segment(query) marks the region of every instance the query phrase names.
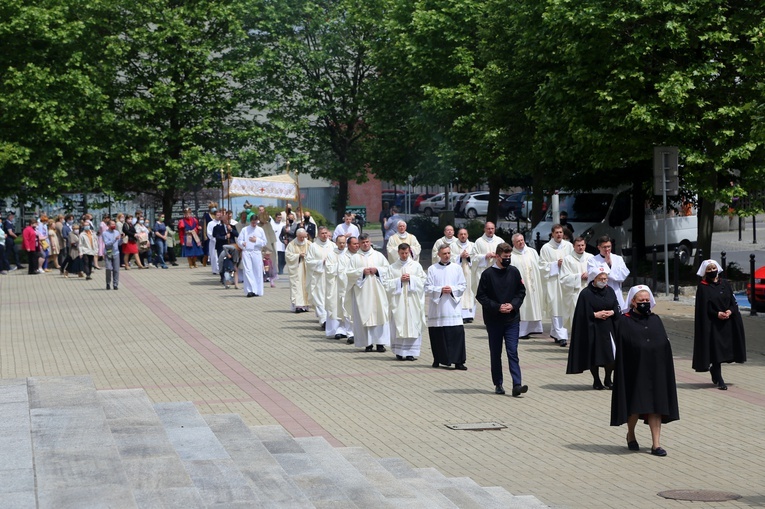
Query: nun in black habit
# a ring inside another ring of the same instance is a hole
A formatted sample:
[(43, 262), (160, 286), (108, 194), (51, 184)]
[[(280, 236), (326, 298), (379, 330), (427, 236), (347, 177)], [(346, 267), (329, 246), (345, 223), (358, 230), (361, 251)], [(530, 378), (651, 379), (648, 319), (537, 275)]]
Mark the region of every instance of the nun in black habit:
[(712, 382), (721, 390), (728, 390), (721, 373), (721, 363), (742, 363), (746, 361), (745, 337), (742, 318), (734, 294), (727, 280), (720, 277), (721, 267), (715, 260), (704, 260), (697, 273), (702, 279), (697, 288), (695, 307), (694, 344), (692, 366), (695, 371), (700, 372), (710, 371)]
[[(589, 370), (593, 377), (593, 389), (598, 390), (612, 387), (611, 375), (613, 370), (615, 325), (621, 314), (619, 302), (613, 289), (607, 285), (609, 269), (605, 264), (592, 269), (589, 274), (590, 284), (581, 291), (578, 297), (572, 323), (572, 328), (566, 374), (577, 374)], [(605, 383), (601, 382), (599, 371), (600, 366), (605, 368)]]
[(619, 426), (626, 422), (628, 426), (627, 441), (629, 450), (638, 451), (639, 447), (635, 434), (635, 427), (641, 417), (649, 426), (652, 438), (651, 455), (666, 456), (666, 452), (660, 445), (661, 424), (679, 420), (679, 414), (672, 349), (661, 319), (651, 311), (656, 302), (650, 290), (645, 284), (630, 288), (627, 300), (630, 309), (619, 321), (616, 334), (616, 355), (611, 410), (611, 426)]

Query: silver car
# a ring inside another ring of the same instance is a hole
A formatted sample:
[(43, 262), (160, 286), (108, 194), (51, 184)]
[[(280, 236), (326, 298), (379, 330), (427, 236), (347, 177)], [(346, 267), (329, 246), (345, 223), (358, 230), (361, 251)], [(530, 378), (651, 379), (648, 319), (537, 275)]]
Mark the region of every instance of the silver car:
[(438, 212), (452, 208), (458, 195), (457, 193), (449, 193), (449, 207), (446, 206), (445, 193), (440, 193), (420, 202), (418, 210), (426, 216), (431, 216)]

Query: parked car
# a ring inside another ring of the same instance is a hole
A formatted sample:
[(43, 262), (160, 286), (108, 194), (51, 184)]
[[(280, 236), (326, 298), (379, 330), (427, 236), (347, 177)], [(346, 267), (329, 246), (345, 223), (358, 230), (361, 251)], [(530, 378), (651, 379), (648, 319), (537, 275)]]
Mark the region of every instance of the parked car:
[(414, 196), (414, 200), (411, 209), (413, 213), (419, 211), (419, 207), (422, 202), (427, 199), (431, 198), (436, 195), (432, 193), (421, 193)]
[(532, 196), (528, 193), (524, 191), (516, 193), (510, 194), (499, 202), (498, 216), (509, 221), (514, 221), (518, 219), (526, 219), (531, 205), (530, 200)]
[[(450, 207), (446, 205), (445, 197), (445, 193), (440, 193), (421, 201), (418, 205), (417, 210), (427, 216), (431, 216), (437, 213), (450, 208)], [(453, 206), (458, 196), (456, 193), (449, 193), (449, 204)]]
[(752, 305), (755, 310), (759, 312), (765, 312), (765, 265), (756, 270), (754, 275), (755, 279), (755, 283), (754, 294), (752, 294), (751, 287), (751, 283), (747, 283), (747, 295), (750, 305)]
[(403, 211), (406, 198), (406, 193), (402, 190), (382, 190), (381, 197), (381, 203), (388, 202), (390, 206), (397, 206), (401, 212)]
[[(464, 200), (460, 211), (461, 215), (470, 219), (474, 219), (480, 216), (487, 216), (490, 194), (487, 190), (486, 192), (470, 193), (468, 197)], [(502, 200), (506, 197), (501, 193), (498, 198)]]
[(468, 198), (473, 194), (479, 193), (482, 191), (477, 191), (479, 192), (460, 193), (457, 195), (453, 209), (455, 213), (455, 217), (464, 217), (464, 205)]

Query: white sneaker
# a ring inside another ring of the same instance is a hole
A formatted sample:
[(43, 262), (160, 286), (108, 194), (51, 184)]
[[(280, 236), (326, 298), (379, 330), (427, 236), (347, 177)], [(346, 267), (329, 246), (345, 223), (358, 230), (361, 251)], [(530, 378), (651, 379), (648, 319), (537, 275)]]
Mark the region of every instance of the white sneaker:
[(46, 273), (45, 272), (43, 269), (39, 269), (38, 268), (37, 273), (42, 274)]

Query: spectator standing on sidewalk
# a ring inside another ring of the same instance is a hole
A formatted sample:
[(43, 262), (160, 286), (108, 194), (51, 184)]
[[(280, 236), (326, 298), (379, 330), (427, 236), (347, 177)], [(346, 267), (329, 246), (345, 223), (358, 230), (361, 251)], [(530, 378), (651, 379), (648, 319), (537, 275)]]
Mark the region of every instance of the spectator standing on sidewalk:
[(15, 263), (15, 267), (10, 270), (23, 269), (24, 267), (20, 262), (15, 242), (18, 235), (15, 228), (15, 211), (9, 211), (2, 224), (3, 229), (6, 235), (4, 250), (5, 249), (6, 258), (9, 264)]
[(120, 253), (119, 247), (122, 242), (122, 234), (117, 229), (115, 221), (111, 220), (108, 224), (107, 230), (102, 233), (101, 237), (104, 247), (104, 257), (106, 281), (106, 289), (109, 290), (111, 288), (118, 290), (119, 281)]
[(27, 227), (25, 227), (22, 233), (23, 240), (22, 245), (22, 249), (27, 252), (28, 264), (28, 274), (33, 274), (44, 273), (42, 266), (43, 261), (39, 243), (38, 233), (36, 228), (37, 220), (33, 218), (29, 220)]

